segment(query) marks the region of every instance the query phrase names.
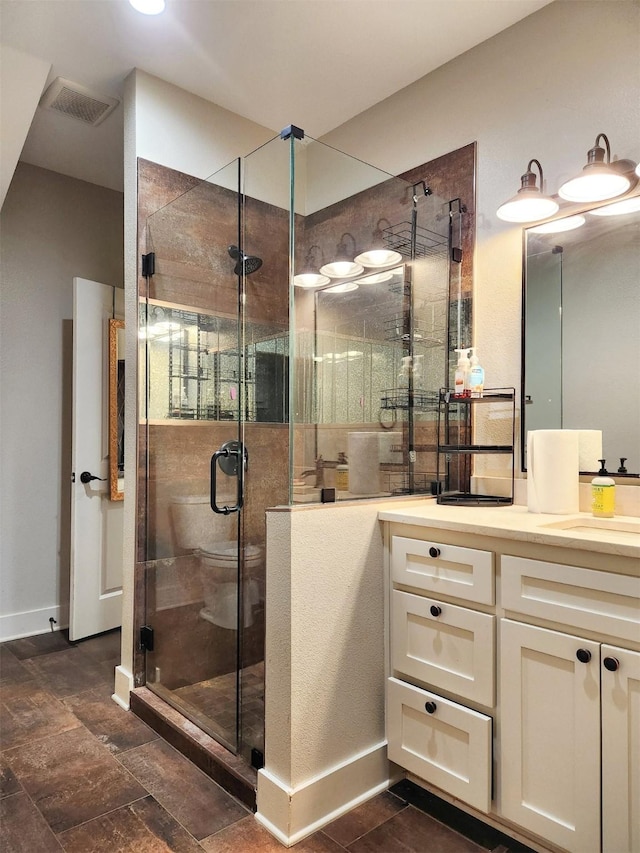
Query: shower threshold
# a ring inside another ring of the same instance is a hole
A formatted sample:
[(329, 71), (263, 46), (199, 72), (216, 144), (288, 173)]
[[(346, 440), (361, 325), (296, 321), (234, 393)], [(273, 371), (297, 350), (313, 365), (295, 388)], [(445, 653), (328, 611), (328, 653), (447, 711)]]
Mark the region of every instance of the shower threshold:
[(139, 687), (130, 692), (130, 707), (132, 712), (146, 723), (165, 740), (222, 787), (255, 812), (256, 800), (257, 772), (242, 758), (224, 747), (215, 739), (199, 728), (187, 717), (147, 687)]

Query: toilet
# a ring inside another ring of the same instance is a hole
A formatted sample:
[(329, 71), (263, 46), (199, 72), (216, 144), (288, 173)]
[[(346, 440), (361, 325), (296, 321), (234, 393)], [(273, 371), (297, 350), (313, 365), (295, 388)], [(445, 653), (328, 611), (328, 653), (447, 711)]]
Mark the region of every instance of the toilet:
[[(192, 552), (199, 559), (204, 605), (199, 614), (201, 618), (219, 627), (235, 630), (237, 626), (237, 568), (238, 546), (234, 536), (237, 530), (237, 514), (226, 515), (215, 513), (211, 510), (209, 494), (203, 495), (178, 495), (173, 497), (171, 503), (171, 514), (176, 545), (181, 549)], [(244, 628), (250, 627), (253, 623), (253, 608), (261, 603), (263, 551), (259, 546), (246, 544), (243, 549), (245, 583), (244, 588)]]

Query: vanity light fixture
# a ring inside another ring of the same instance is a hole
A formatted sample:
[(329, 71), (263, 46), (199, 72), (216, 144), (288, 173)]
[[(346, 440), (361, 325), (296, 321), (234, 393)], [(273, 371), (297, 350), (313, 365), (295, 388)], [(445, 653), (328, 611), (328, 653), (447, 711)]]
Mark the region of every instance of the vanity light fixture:
[(599, 216), (609, 216), (622, 215), (638, 211), (640, 210), (640, 194), (630, 198), (626, 198), (620, 201), (605, 205), (596, 209), (589, 211), (592, 215)]
[(147, 15), (156, 15), (162, 13), (165, 8), (165, 0), (129, 0), (131, 6), (137, 11)]
[(584, 216), (576, 215), (554, 220), (528, 229), (529, 233), (546, 234), (560, 233), (566, 231), (574, 230), (584, 225), (586, 220)]
[(395, 270), (389, 270), (384, 272), (371, 274), (357, 279), (356, 283), (360, 285), (372, 285), (386, 282), (392, 280)]
[(324, 265), (319, 270), (321, 274), (330, 278), (346, 278), (361, 274), (365, 271), (363, 266), (353, 261), (335, 261)]
[(360, 264), (365, 267), (376, 268), (382, 268), (400, 263), (402, 259), (401, 253), (388, 249), (374, 249), (361, 253), (354, 258), (355, 262)]
[[(528, 162), (526, 173), (521, 176), (521, 186), (516, 195), (511, 198), (500, 206), (497, 211), (497, 216), (504, 221), (521, 223), (534, 221), (547, 218), (558, 212), (559, 206), (552, 198), (542, 195), (541, 191), (544, 181), (542, 166), (538, 160), (533, 159)], [(534, 164), (538, 167), (540, 178), (540, 189), (536, 184), (536, 175), (531, 171)]]
[(302, 273), (294, 276), (293, 280), (294, 286), (309, 289), (319, 287), (330, 282), (330, 277), (316, 273)]
[(338, 284), (327, 288), (322, 291), (324, 293), (344, 293), (352, 291), (357, 290), (359, 286), (357, 282), (352, 281)]
[[(363, 266), (355, 261), (346, 259), (352, 258), (356, 251), (356, 241), (352, 234), (346, 232), (342, 234), (339, 242), (336, 247), (336, 260), (326, 264), (320, 267), (320, 273), (331, 278), (347, 278), (361, 274), (364, 270)], [(351, 252), (346, 243), (347, 239), (351, 241), (353, 245)]]
[[(575, 202), (601, 201), (621, 195), (629, 189), (631, 185), (630, 179), (620, 172), (624, 165), (628, 165), (628, 161), (615, 161), (611, 163), (609, 140), (605, 134), (601, 133), (596, 137), (594, 146), (588, 151), (586, 164), (580, 174), (563, 183), (558, 192), (561, 198)], [(600, 146), (600, 140), (604, 141), (606, 149)]]

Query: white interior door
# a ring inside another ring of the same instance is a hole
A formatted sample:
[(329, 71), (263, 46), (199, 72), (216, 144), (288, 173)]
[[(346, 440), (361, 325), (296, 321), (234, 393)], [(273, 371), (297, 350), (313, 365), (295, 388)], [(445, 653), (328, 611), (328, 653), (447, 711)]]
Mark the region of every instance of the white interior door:
[[(73, 278), (73, 370), (71, 552), (70, 615), (69, 635), (71, 640), (77, 640), (121, 625), (123, 537), (123, 501), (110, 501), (109, 496), (108, 471), (108, 379), (109, 349), (108, 320), (114, 316), (114, 303), (116, 319), (123, 316), (123, 290), (84, 279)], [(82, 471), (102, 479), (86, 483), (81, 482)]]

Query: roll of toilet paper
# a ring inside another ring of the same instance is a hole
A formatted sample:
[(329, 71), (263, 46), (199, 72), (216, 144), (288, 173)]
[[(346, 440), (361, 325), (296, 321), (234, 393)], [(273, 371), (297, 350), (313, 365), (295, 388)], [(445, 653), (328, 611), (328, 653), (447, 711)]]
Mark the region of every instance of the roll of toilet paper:
[(380, 493), (379, 472), (379, 445), (378, 432), (349, 432), (348, 439), (349, 491), (354, 494), (367, 495)]
[(578, 433), (579, 449), (579, 471), (590, 472), (598, 471), (600, 467), (599, 461), (602, 457), (602, 430), (589, 430), (581, 429), (575, 431)]
[(579, 511), (579, 441), (578, 430), (534, 430), (527, 434), (527, 500), (529, 512), (560, 514), (569, 514)]

